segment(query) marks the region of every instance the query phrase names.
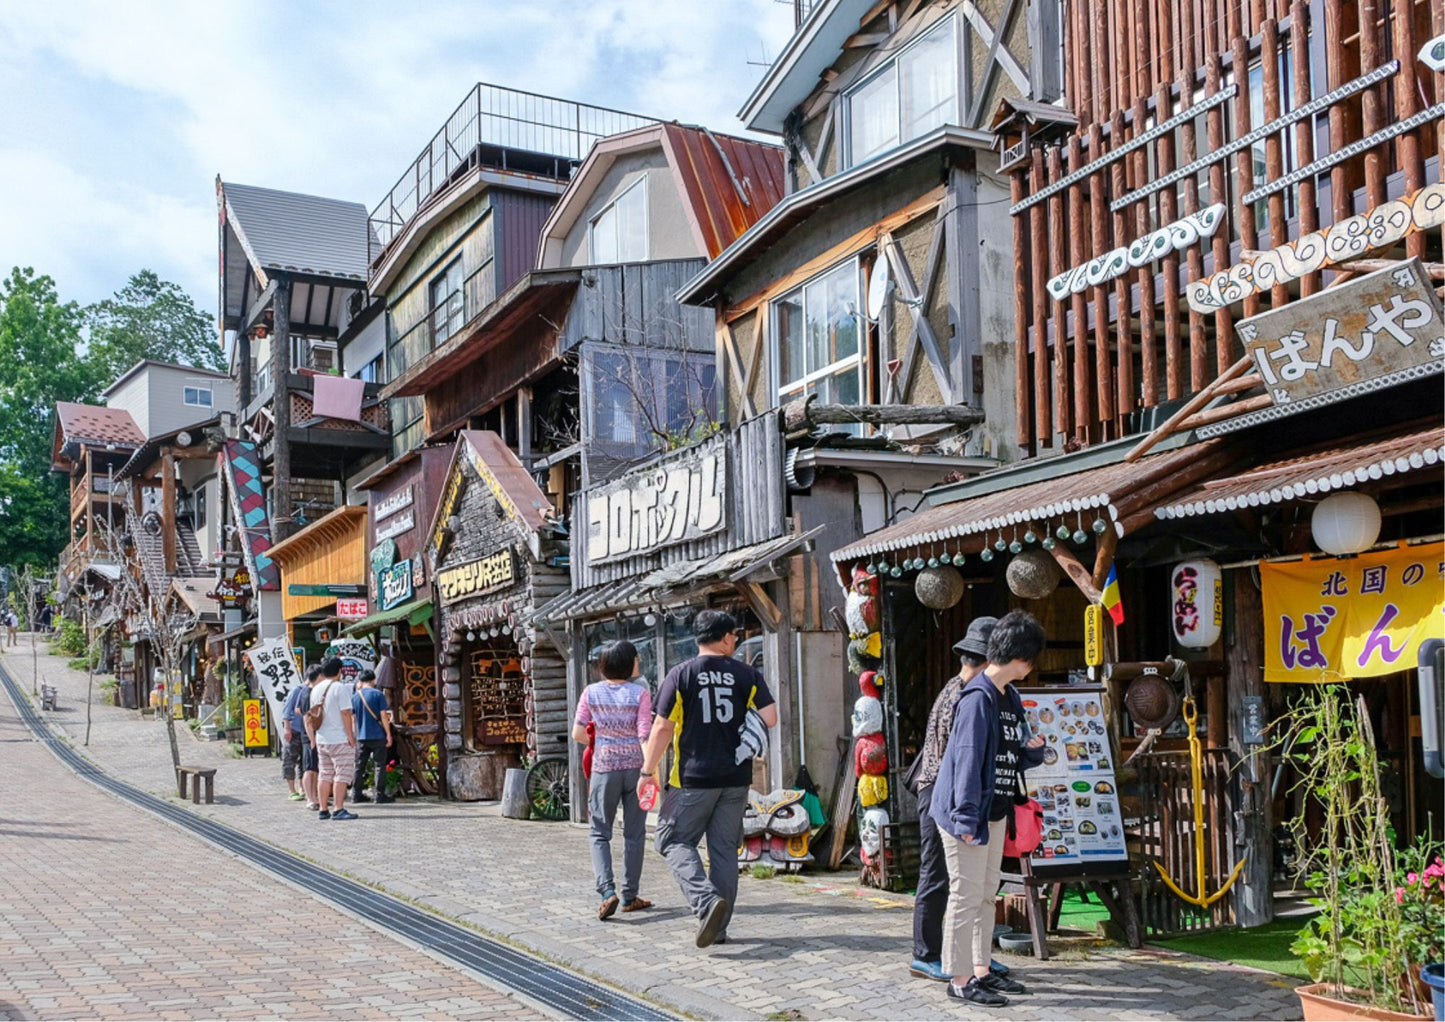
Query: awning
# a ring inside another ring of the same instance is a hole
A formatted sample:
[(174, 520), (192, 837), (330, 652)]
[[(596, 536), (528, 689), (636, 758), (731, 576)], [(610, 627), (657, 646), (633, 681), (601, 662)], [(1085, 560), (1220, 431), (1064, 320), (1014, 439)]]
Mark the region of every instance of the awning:
[[(1438, 486), (1445, 461), (1445, 427), (1438, 426), (1399, 436), (1341, 446), (1335, 445), (1261, 465), (1244, 472), (1220, 476), (1199, 484), (1155, 509), (1155, 517), (1165, 520), (1231, 512), (1242, 508), (1261, 507), (1300, 499), (1321, 498), (1331, 492), (1384, 481), (1395, 477), (1397, 486), (1428, 482), (1432, 477)], [(1398, 478), (1412, 474), (1416, 477), (1406, 480)]]
[(192, 614), (196, 615), (198, 619), (215, 621), (220, 619), (222, 609), (218, 601), (209, 595), (215, 588), (215, 580), (187, 577), (172, 578), (171, 590)]
[(422, 598), (401, 605), (386, 611), (375, 613), (350, 624), (341, 630), (341, 634), (350, 636), (372, 631), (386, 625), (404, 622), (410, 627), (422, 625), (431, 619), (433, 614), (433, 601), (429, 598)]
[(211, 642), (220, 643), (257, 632), (257, 623), (254, 619), (235, 628), (212, 637)]

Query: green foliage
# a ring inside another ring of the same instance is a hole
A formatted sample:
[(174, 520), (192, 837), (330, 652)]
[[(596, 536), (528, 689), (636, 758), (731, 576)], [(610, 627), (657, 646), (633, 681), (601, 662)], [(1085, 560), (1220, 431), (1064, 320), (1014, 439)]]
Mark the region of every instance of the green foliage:
[(153, 271), (144, 268), (111, 298), (89, 307), (84, 314), (89, 330), (89, 357), (107, 382), (115, 380), (143, 358), (223, 370), (222, 354), (212, 316), (198, 310), (190, 296), (174, 283), (161, 280)]
[(52, 645), (53, 651), (58, 655), (68, 657), (79, 657), (86, 651), (86, 639), (81, 625), (69, 618), (62, 617), (57, 619), (58, 625)]
[(773, 878), (777, 873), (776, 867), (764, 864), (754, 864), (749, 869), (749, 875), (755, 879), (765, 880)]
[(244, 708), (243, 701), (250, 696), (244, 685), (236, 684), (227, 687), (224, 705), (226, 713), (228, 727), (241, 727), (244, 720)]

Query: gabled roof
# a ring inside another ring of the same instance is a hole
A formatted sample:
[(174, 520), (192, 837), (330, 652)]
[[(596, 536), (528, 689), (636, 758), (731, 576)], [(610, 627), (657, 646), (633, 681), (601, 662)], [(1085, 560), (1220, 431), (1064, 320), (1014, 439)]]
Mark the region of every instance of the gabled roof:
[(673, 122), (648, 126), (602, 139), (594, 144), (544, 225), (538, 267), (547, 267), (547, 241), (559, 241), (575, 226), (604, 176), (619, 158), (655, 148), (661, 149), (668, 163), (700, 255), (713, 259), (784, 198), (785, 187), (783, 150), (777, 146), (713, 132), (704, 127)]
[(873, 0), (821, 0), (794, 34), (742, 107), (738, 115), (749, 129), (781, 135), (784, 122), (790, 112), (811, 94), (824, 70), (828, 69), (843, 51), (845, 42), (859, 30), (861, 19), (873, 5)]
[(221, 379), (229, 379), (229, 374), (225, 371), (143, 358), (130, 368), (101, 392), (101, 397), (108, 397), (135, 375), (148, 368), (179, 371), (189, 376), (200, 376)]
[(119, 481), (138, 474), (149, 468), (160, 456), (162, 449), (169, 446), (180, 446), (176, 442), (182, 433), (189, 433), (191, 437), (191, 446), (201, 441), (204, 430), (220, 426), (220, 417), (216, 416), (206, 420), (199, 421), (147, 439), (124, 464), (116, 470), (115, 477)]
[[(446, 477), (448, 487), (459, 472), (465, 473), (467, 464), (485, 483), (500, 505), (520, 530), (533, 556), (540, 556), (542, 530), (554, 528), (555, 513), (551, 504), (517, 457), (494, 431), (464, 430), (459, 433)], [(435, 536), (442, 525), (444, 516), (457, 513), (444, 496), (436, 506), (426, 536)]]
[(57, 402), (55, 428), (52, 446), (52, 471), (69, 471), (68, 459), (74, 454), (69, 449), (77, 445), (92, 445), (127, 452), (133, 451), (145, 443), (145, 436), (128, 411), (74, 402)]
[(366, 207), (359, 203), (231, 183), (218, 182), (218, 196), (228, 226), (232, 229), (259, 277), (266, 278), (272, 270), (366, 282), (370, 232)]

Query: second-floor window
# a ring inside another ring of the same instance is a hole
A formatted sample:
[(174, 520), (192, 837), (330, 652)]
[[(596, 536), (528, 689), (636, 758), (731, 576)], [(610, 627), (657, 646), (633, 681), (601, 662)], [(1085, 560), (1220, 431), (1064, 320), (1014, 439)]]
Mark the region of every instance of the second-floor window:
[(374, 358), (361, 367), (355, 377), (369, 383), (377, 383), (381, 382), (383, 366), (383, 356), (379, 354)]
[(859, 318), (859, 270), (857, 261), (851, 258), (775, 301), (772, 308), (778, 402), (782, 405), (815, 392), (822, 403), (861, 404), (863, 362)]
[(946, 18), (900, 52), (898, 56), (873, 72), (847, 94), (849, 165), (857, 164), (948, 123), (958, 123), (958, 55), (953, 17)]
[(186, 384), (183, 389), (184, 405), (205, 408), (213, 408), (213, 391), (209, 385), (191, 384)]
[(591, 263), (598, 265), (642, 261), (648, 259), (646, 174), (591, 221), (589, 239)]
[(463, 280), (461, 257), (452, 261), (430, 284), (431, 326), (434, 338), (433, 346), (442, 344), (462, 325), (464, 301), (462, 292)]

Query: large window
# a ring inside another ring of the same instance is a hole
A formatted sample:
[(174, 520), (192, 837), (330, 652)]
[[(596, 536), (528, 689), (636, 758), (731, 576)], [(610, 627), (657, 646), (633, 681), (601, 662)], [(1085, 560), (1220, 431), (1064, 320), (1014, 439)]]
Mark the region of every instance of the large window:
[(862, 391), (862, 355), (860, 342), (858, 261), (851, 259), (774, 301), (772, 309), (778, 403), (783, 404), (816, 392), (820, 403), (859, 404)]
[(433, 348), (443, 343), (463, 324), (464, 314), (462, 259), (456, 258), (441, 273), (430, 282), (431, 329), (433, 333)]
[(894, 59), (873, 73), (848, 94), (849, 162), (852, 166), (946, 124), (959, 122), (957, 45), (953, 17), (948, 17), (910, 45)]
[(715, 359), (710, 353), (653, 350), (589, 343), (584, 353), (584, 428), (590, 477), (594, 481), (658, 450), (678, 447), (708, 434), (718, 421)]
[(599, 265), (644, 261), (648, 258), (646, 174), (641, 178), (591, 221), (589, 237), (591, 263)]

